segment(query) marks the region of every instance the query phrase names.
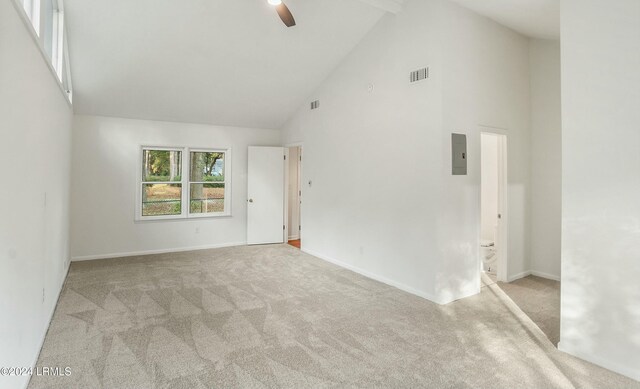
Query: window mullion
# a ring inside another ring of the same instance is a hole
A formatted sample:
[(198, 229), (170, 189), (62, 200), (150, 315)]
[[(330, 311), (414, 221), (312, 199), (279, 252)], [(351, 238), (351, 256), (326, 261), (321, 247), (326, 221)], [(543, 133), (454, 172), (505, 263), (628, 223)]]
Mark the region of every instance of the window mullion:
[(189, 217), (190, 203), (190, 178), (191, 154), (189, 148), (182, 148), (182, 175), (181, 179), (182, 189), (182, 217), (187, 218)]

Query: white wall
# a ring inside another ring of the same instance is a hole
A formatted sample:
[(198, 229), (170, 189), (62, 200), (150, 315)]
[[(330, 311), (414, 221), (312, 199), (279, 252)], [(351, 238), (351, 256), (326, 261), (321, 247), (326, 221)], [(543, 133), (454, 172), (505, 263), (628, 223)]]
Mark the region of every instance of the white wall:
[(562, 189), (562, 134), (561, 109), (560, 45), (558, 41), (531, 39), (530, 44), (531, 126), (531, 269), (534, 274), (553, 279), (560, 280)]
[[(0, 295), (0, 366), (30, 367), (35, 364), (68, 267), (68, 246), (69, 232), (68, 223), (72, 110), (29, 30), (31, 26), (23, 20), (11, 1), (0, 1), (0, 164), (3, 168), (0, 195)], [(27, 385), (28, 376), (0, 376), (0, 388), (18, 388)]]
[[(509, 135), (510, 233), (510, 257), (515, 263), (509, 271), (515, 273), (528, 270), (526, 238), (528, 234), (526, 209), (529, 177), (529, 107), (528, 40), (506, 28), (447, 1), (437, 0), (409, 0), (400, 14), (386, 16), (364, 39), (309, 100), (320, 98), (320, 109), (310, 111), (306, 102), (284, 128), (284, 142), (305, 142), (302, 217), (304, 229), (304, 250), (435, 301), (443, 303), (479, 292), (480, 182), (480, 125), (506, 128)], [(469, 176), (451, 176), (450, 136), (452, 132), (467, 133), (469, 140)], [(408, 85), (409, 70), (430, 66), (431, 78), (417, 85)]]
[[(437, 260), (436, 204), (441, 194), (427, 178), (440, 176), (443, 151), (431, 139), (440, 127), (440, 74), (435, 70), (431, 79), (418, 85), (408, 86), (409, 71), (427, 65), (438, 70), (439, 52), (438, 34), (440, 6), (437, 1), (412, 2), (406, 3), (406, 11), (394, 16), (387, 15), (364, 39), (309, 100), (320, 99), (320, 109), (311, 111), (306, 102), (284, 128), (284, 143), (304, 142), (303, 197), (301, 214), (304, 239), (302, 243), (303, 250), (390, 283), (432, 300), (437, 300), (434, 288), (434, 265)], [(375, 84), (373, 92), (368, 92), (368, 83)]]
[(443, 96), (443, 124), (445, 131), (468, 132), (469, 152), (469, 175), (464, 177), (445, 176), (444, 189), (448, 199), (440, 207), (442, 220), (448, 220), (440, 228), (440, 236), (448, 236), (446, 260), (443, 264), (441, 287), (455, 290), (460, 288), (458, 279), (469, 280), (478, 274), (474, 256), (477, 245), (472, 246), (472, 238), (478, 235), (480, 193), (480, 131), (501, 133), (507, 135), (507, 216), (508, 220), (507, 279), (519, 277), (530, 270), (529, 255), (530, 134), (529, 68), (528, 39), (506, 28), (455, 4), (444, 1), (445, 32), (443, 36), (444, 73)]
[(498, 208), (498, 137), (488, 134), (481, 136), (481, 239), (496, 242), (496, 235)]
[(298, 175), (299, 153), (299, 147), (289, 147), (289, 168), (288, 191), (288, 235), (289, 240), (299, 238), (299, 204)]
[[(242, 244), (246, 243), (247, 146), (278, 145), (280, 141), (280, 132), (276, 130), (240, 128), (87, 116), (75, 116), (73, 128), (72, 213), (72, 236), (71, 252), (74, 259), (88, 259), (129, 254)], [(137, 179), (140, 170), (139, 161), (139, 149), (141, 145), (187, 146), (209, 148), (232, 148), (232, 217), (166, 221), (134, 222)]]
[(561, 49), (562, 53), (562, 257), (561, 334), (560, 349), (640, 380), (640, 114), (640, 2), (636, 0), (563, 0), (561, 9), (562, 27)]

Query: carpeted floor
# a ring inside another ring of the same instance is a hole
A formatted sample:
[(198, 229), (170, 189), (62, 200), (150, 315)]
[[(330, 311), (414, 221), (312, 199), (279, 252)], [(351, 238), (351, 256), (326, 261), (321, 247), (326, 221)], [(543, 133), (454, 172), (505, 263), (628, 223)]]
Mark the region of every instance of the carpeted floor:
[(560, 336), (560, 282), (547, 279), (535, 276), (528, 276), (509, 283), (498, 282), (498, 285), (531, 319), (545, 334), (554, 345), (558, 344)]
[(230, 248), (73, 264), (44, 344), (37, 366), (71, 367), (70, 377), (34, 376), (29, 388), (213, 388), (309, 387), (414, 388), (640, 388), (640, 383), (559, 352), (525, 314), (494, 284), (482, 288), (482, 294), (441, 306), (319, 260), (287, 245)]

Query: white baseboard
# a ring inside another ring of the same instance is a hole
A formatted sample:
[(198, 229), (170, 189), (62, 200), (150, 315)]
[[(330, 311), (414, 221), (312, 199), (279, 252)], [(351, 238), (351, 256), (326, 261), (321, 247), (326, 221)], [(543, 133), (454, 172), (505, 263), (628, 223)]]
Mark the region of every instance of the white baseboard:
[[(46, 330), (43, 333), (39, 342), (38, 352), (35, 357), (31, 365), (31, 366), (35, 372), (36, 366), (48, 332), (49, 327), (53, 319), (54, 314), (58, 304), (60, 296), (67, 278), (70, 267), (70, 262), (65, 259), (66, 267), (63, 279), (57, 292), (56, 298), (54, 303), (49, 314)], [(29, 384), (31, 376), (28, 377), (30, 378), (26, 380), (24, 387), (26, 389)]]
[(508, 276), (507, 281), (508, 282), (512, 282), (530, 275), (533, 273), (530, 271), (525, 271), (514, 275)]
[(566, 341), (560, 341), (557, 348), (561, 351), (587, 361), (635, 380), (640, 381), (640, 369), (637, 365), (629, 366), (625, 366), (618, 363), (607, 360), (604, 359), (586, 352)]
[(556, 281), (560, 281), (561, 280), (560, 276), (558, 276), (551, 274), (534, 270), (532, 270), (531, 272), (531, 276), (532, 275), (539, 277)]
[(481, 290), (481, 286), (479, 284), (475, 284), (461, 290), (458, 290), (456, 295), (452, 295), (444, 297), (440, 296), (437, 302), (438, 304), (445, 305), (455, 301), (459, 300), (479, 294)]
[(289, 235), (288, 240), (296, 240), (300, 239), (300, 236), (298, 235), (294, 236), (290, 236)]
[(147, 250), (131, 252), (126, 252), (103, 254), (81, 256), (77, 256), (70, 258), (73, 262), (104, 259), (108, 259), (126, 257), (168, 253), (177, 252), (193, 251), (210, 249), (227, 247), (240, 246), (246, 245), (246, 241), (242, 242), (236, 242), (189, 247), (173, 248), (153, 250)]
[(533, 270), (528, 270), (508, 277), (507, 282), (512, 282), (530, 275), (538, 276), (539, 277), (556, 281), (560, 281), (560, 277), (547, 273), (537, 271)]
[(437, 297), (401, 283), (373, 273), (328, 256), (303, 248), (302, 247), (301, 251), (318, 258), (354, 272), (369, 278), (394, 287), (401, 290), (441, 305), (447, 304), (453, 301), (479, 293), (479, 290), (470, 292), (468, 291), (463, 292), (460, 296), (452, 296), (448, 298)]

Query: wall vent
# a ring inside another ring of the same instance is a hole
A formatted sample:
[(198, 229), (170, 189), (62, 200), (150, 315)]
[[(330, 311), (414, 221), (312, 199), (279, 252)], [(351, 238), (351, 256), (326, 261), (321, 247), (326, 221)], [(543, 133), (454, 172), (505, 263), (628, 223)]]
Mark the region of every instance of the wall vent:
[(410, 75), (410, 83), (413, 83), (421, 81), (426, 79), (429, 78), (429, 69), (430, 68), (427, 67), (420, 69), (411, 72)]
[(319, 100), (314, 100), (316, 101), (311, 102), (310, 107), (311, 110), (318, 109), (320, 104)]

